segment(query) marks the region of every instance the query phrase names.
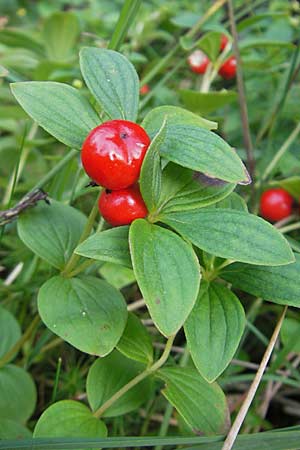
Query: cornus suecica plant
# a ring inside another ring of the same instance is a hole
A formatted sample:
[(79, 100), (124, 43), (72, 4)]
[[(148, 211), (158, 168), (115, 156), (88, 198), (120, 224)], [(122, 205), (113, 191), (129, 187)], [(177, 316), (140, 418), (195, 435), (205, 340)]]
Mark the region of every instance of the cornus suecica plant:
[[(95, 186), (95, 204), (88, 218), (75, 208), (50, 199), (50, 205), (40, 204), (21, 214), (18, 221), (18, 236), (33, 252), (51, 266), (53, 276), (45, 280), (38, 293), (38, 313), (47, 328), (80, 351), (96, 357), (88, 372), (86, 385), (87, 403), (71, 400), (58, 401), (45, 410), (35, 425), (34, 437), (106, 437), (108, 419), (128, 413), (146, 403), (154, 389), (159, 389), (194, 433), (209, 434), (223, 434), (230, 426), (228, 405), (224, 393), (216, 381), (231, 361), (239, 345), (245, 326), (245, 312), (233, 288), (282, 305), (299, 306), (298, 270), (300, 262), (281, 233), (268, 222), (248, 212), (245, 202), (234, 190), (238, 184), (250, 183), (246, 168), (234, 149), (216, 133), (217, 124), (178, 107), (164, 106), (153, 109), (139, 122), (139, 80), (133, 65), (121, 54), (112, 50), (85, 47), (80, 54), (80, 66), (89, 94), (85, 95), (73, 87), (58, 82), (18, 82), (11, 85), (14, 96), (27, 113), (45, 130), (68, 147), (84, 152), (83, 163), (87, 172), (100, 186)], [(133, 312), (129, 312), (122, 292), (100, 277), (94, 267), (99, 267), (99, 262), (114, 262), (117, 271), (125, 267), (131, 269), (154, 326), (167, 339), (161, 356), (154, 359), (152, 341), (147, 329)], [(127, 130), (110, 128), (112, 123), (120, 125), (128, 120), (148, 142), (137, 167), (114, 164), (96, 154), (102, 150), (102, 143), (93, 156), (89, 152), (96, 150), (86, 139), (100, 129), (114, 135), (114, 150), (117, 154), (127, 137)], [(178, 363), (170, 354), (174, 340), (182, 328), (193, 363), (186, 366)], [(127, 221), (130, 211), (133, 191), (143, 212)], [(108, 222), (97, 225), (98, 201)]]

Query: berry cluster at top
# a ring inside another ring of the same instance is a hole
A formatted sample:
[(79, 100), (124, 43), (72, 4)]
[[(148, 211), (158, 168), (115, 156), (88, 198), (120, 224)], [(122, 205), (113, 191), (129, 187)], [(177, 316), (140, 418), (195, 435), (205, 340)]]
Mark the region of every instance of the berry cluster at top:
[(104, 123), (93, 129), (89, 134), (85, 140), (82, 147), (81, 158), (84, 169), (88, 176), (95, 182), (105, 188), (99, 198), (99, 210), (105, 220), (113, 226), (117, 226), (129, 224), (135, 219), (145, 217), (148, 213), (137, 184), (143, 160), (150, 143), (150, 139), (145, 130), (137, 124), (126, 120), (112, 120)]

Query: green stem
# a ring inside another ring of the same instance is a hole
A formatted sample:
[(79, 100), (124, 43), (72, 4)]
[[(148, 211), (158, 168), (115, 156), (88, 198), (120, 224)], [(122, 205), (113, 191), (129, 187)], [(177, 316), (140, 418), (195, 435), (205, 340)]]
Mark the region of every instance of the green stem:
[(265, 181), (274, 168), (275, 168), (279, 161), (283, 156), (297, 137), (300, 131), (300, 121), (293, 131), (285, 141), (278, 151), (275, 155), (271, 162), (270, 162), (262, 176), (261, 181)]
[[(78, 245), (86, 239), (90, 234), (94, 224), (94, 222), (98, 213), (98, 198), (91, 211), (84, 229), (80, 238), (77, 245)], [(82, 256), (78, 255), (74, 252), (73, 252), (62, 273), (63, 276), (69, 276), (69, 275), (72, 271), (81, 257)]]
[(82, 272), (88, 268), (95, 263), (95, 260), (93, 259), (89, 259), (85, 261), (84, 261), (76, 268), (67, 274), (68, 278), (74, 277), (75, 276)]
[(171, 350), (175, 338), (175, 334), (174, 336), (169, 337), (166, 343), (165, 348), (161, 356), (153, 365), (142, 372), (125, 385), (120, 389), (109, 399), (101, 406), (95, 411), (94, 416), (99, 419), (108, 408), (109, 408), (118, 400), (132, 388), (159, 369), (167, 360)]
[(288, 225), (279, 229), (280, 232), (283, 233), (287, 233), (291, 231), (293, 231), (299, 229), (300, 229), (300, 222), (296, 223), (293, 224), (289, 225)]
[(108, 46), (109, 49), (118, 50), (122, 43), (131, 24), (135, 18), (141, 4), (141, 0), (126, 0), (121, 11), (119, 18), (112, 37)]
[(0, 368), (7, 364), (22, 347), (25, 342), (29, 339), (34, 331), (40, 320), (40, 318), (37, 314), (33, 320), (30, 325), (25, 332), (21, 337), (9, 351), (5, 354), (3, 356), (0, 360)]

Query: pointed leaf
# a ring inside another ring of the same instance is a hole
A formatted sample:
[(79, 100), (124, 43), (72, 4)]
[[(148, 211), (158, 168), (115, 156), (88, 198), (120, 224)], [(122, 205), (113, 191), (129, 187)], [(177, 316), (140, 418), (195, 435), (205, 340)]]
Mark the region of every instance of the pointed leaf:
[(227, 428), (229, 414), (224, 393), (216, 383), (209, 384), (194, 368), (167, 367), (160, 370), (156, 375), (164, 381), (166, 385), (162, 392), (169, 402), (176, 408), (178, 412), (193, 429), (194, 432), (198, 434), (203, 433), (207, 435), (214, 434), (222, 434)]
[(179, 124), (175, 125), (168, 123), (166, 139), (160, 149), (161, 156), (182, 166), (198, 171), (202, 172), (207, 176), (234, 183), (250, 183), (249, 176), (245, 167), (237, 154), (221, 137), (214, 133), (198, 126), (186, 124)]
[(12, 93), (28, 115), (50, 134), (63, 143), (70, 147), (81, 149), (83, 142), (92, 129), (99, 125), (100, 119), (87, 100), (79, 91), (72, 87), (62, 83), (52, 82), (33, 82), (20, 82), (11, 84)]
[(81, 235), (87, 219), (81, 212), (70, 206), (51, 200), (51, 205), (41, 203), (33, 208), (29, 209), (18, 218), (18, 233), (20, 238), (33, 252), (53, 266), (61, 270), (69, 259)]
[(214, 255), (252, 264), (265, 265), (281, 265), (288, 264), (294, 261), (294, 256), (287, 242), (280, 232), (275, 229), (271, 224), (256, 216), (243, 211), (213, 208), (205, 208), (186, 212), (177, 212), (161, 215), (160, 220), (172, 227), (198, 247)]
[(129, 249), (128, 238), (129, 226), (122, 226), (95, 233), (83, 242), (76, 248), (75, 253), (86, 257), (102, 261), (106, 261), (121, 264), (127, 267), (132, 267)]
[(83, 48), (80, 53), (80, 65), (83, 76), (87, 86), (108, 116), (112, 119), (122, 119), (135, 121), (137, 117), (139, 93), (139, 79), (134, 67), (123, 55), (115, 51), (111, 50), (90, 47), (88, 48)]
[(85, 277), (68, 279), (60, 276), (56, 276), (47, 281), (40, 289), (38, 297), (38, 307), (40, 315), (43, 321), (50, 330), (81, 351), (94, 355), (103, 356), (111, 352), (118, 342), (124, 330), (127, 319), (127, 311), (124, 299), (120, 292), (106, 282), (93, 277)]
[[(115, 351), (106, 357), (97, 359), (90, 368), (87, 379), (87, 393), (89, 404), (94, 412), (109, 399), (116, 392), (146, 368), (143, 364), (128, 359), (118, 352)], [(125, 414), (136, 409), (147, 400), (150, 390), (150, 383), (149, 379), (145, 379), (144, 381), (138, 384), (127, 392), (109, 408), (104, 413), (103, 417), (113, 417)]]
[(300, 270), (300, 254), (295, 254), (296, 262), (283, 266), (278, 267), (266, 266), (259, 266), (236, 263), (227, 267), (222, 272), (221, 277), (230, 282), (235, 287), (253, 295), (278, 304), (300, 307), (300, 280), (299, 276)]
[(80, 24), (76, 14), (69, 12), (57, 12), (48, 17), (44, 25), (43, 32), (47, 55), (50, 60), (64, 61), (71, 57), (80, 32)]
[(200, 274), (198, 260), (191, 246), (174, 233), (158, 226), (150, 224), (141, 218), (131, 224), (129, 235), (130, 248), (135, 275), (153, 321), (162, 334), (169, 336), (177, 332), (182, 326), (192, 309), (197, 297), (200, 281)]
[(184, 326), (185, 333), (188, 345), (191, 355), (196, 367), (204, 378), (210, 382), (214, 381), (225, 369), (233, 357), (237, 348), (243, 332), (245, 323), (245, 316), (243, 308), (237, 297), (227, 288), (221, 284), (202, 282), (198, 298), (196, 303)]

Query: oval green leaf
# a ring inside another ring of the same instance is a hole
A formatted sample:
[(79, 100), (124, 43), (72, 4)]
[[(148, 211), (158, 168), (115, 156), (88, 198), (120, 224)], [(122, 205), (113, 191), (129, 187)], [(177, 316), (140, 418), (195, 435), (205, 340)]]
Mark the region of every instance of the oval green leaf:
[(102, 438), (107, 436), (107, 429), (104, 422), (94, 417), (89, 408), (85, 405), (73, 400), (64, 400), (53, 404), (43, 412), (36, 424), (33, 434), (34, 438), (61, 438), (65, 437), (72, 438)]
[(4, 356), (14, 345), (18, 341), (21, 336), (21, 331), (20, 326), (18, 322), (12, 314), (4, 308), (0, 306), (0, 358)]
[(32, 81), (30, 82), (19, 82), (11, 84), (12, 93), (25, 111), (33, 119), (50, 134), (66, 145), (77, 149), (81, 149), (83, 142), (91, 130), (100, 124), (100, 119), (85, 97), (76, 89), (66, 84), (54, 82), (40, 82)]
[[(89, 403), (93, 411), (95, 411), (116, 393), (120, 389), (132, 379), (146, 368), (143, 364), (128, 359), (118, 352), (115, 351), (105, 358), (97, 359), (90, 368), (87, 379), (87, 394)], [(127, 392), (109, 408), (104, 412), (103, 417), (113, 417), (125, 414), (136, 409), (147, 400), (151, 391), (151, 383), (149, 379), (145, 379)]]
[(58, 61), (65, 61), (72, 56), (80, 31), (80, 24), (76, 15), (71, 12), (56, 12), (46, 19), (43, 29), (43, 35), (48, 58), (48, 59)]
[(278, 267), (249, 265), (236, 263), (229, 266), (221, 272), (221, 277), (230, 282), (235, 287), (253, 295), (278, 304), (300, 307), (300, 254), (295, 254), (296, 261), (291, 264)]
[(51, 200), (51, 205), (41, 203), (34, 207), (28, 210), (19, 217), (18, 224), (18, 233), (20, 238), (24, 243), (28, 247), (37, 255), (58, 269), (62, 269), (70, 257), (81, 235), (86, 222), (86, 218), (81, 212), (70, 206)]
[(83, 242), (76, 248), (75, 253), (83, 256), (89, 258), (102, 261), (107, 261), (123, 265), (130, 268), (132, 267), (129, 249), (128, 236), (129, 230), (129, 226), (122, 226), (95, 233)]
[(32, 436), (31, 432), (25, 427), (21, 424), (17, 422), (13, 421), (9, 419), (0, 419), (0, 440), (7, 439), (17, 439), (15, 440), (24, 439), (30, 439)]
[(14, 365), (8, 365), (0, 368), (0, 419), (9, 419), (18, 422), (25, 423), (32, 414), (35, 408), (37, 395), (34, 383), (30, 375), (23, 369)]
[(159, 331), (166, 336), (174, 335), (182, 326), (192, 309), (197, 297), (200, 283), (200, 272), (198, 260), (191, 246), (174, 233), (159, 226), (150, 224), (142, 219), (133, 222), (130, 228), (129, 237), (130, 248), (134, 271), (140, 288), (152, 318)]
[(122, 336), (116, 348), (123, 354), (129, 358), (140, 362), (146, 364), (152, 363), (153, 359), (153, 353), (152, 340), (145, 327), (137, 317), (137, 316), (132, 313), (129, 313), (126, 327)]
[(82, 74), (87, 86), (95, 98), (99, 103), (107, 115), (112, 119), (121, 119), (135, 121), (137, 117), (139, 93), (139, 79), (134, 67), (123, 55), (115, 51), (111, 50), (90, 47), (88, 48), (83, 48), (80, 53), (80, 65)]
[(103, 356), (111, 352), (118, 342), (124, 330), (127, 319), (127, 311), (124, 299), (120, 292), (106, 282), (93, 277), (85, 277), (68, 279), (60, 276), (56, 276), (47, 281), (41, 288), (38, 295), (38, 307), (40, 315), (43, 321), (50, 330), (81, 351), (92, 355)]
[(243, 332), (245, 324), (245, 316), (243, 308), (237, 297), (227, 288), (221, 284), (202, 282), (198, 298), (196, 303), (184, 326), (185, 333), (189, 349), (193, 360), (196, 367), (204, 378), (210, 382), (214, 381), (225, 369), (233, 357), (237, 348)]
[(185, 124), (179, 124), (175, 125), (168, 123), (167, 130), (167, 135), (162, 146), (160, 148), (160, 154), (165, 158), (175, 163), (193, 170), (202, 172), (206, 175), (213, 178), (218, 178), (227, 182), (248, 184), (250, 182), (249, 175), (243, 163), (233, 148), (228, 145), (221, 137), (214, 133), (198, 126)]
[(224, 393), (219, 386), (215, 383), (210, 384), (200, 375), (198, 371), (192, 368), (168, 367), (160, 370), (156, 375), (166, 383), (166, 386), (162, 392), (169, 402), (176, 408), (178, 412), (183, 418), (192, 428), (195, 433), (208, 435), (213, 434), (223, 434), (228, 427), (229, 417), (229, 413)]
[(217, 92), (213, 92), (203, 93), (198, 91), (190, 90), (180, 90), (179, 93), (180, 97), (184, 104), (187, 108), (195, 113), (204, 114), (208, 114), (221, 108), (228, 104), (232, 103), (237, 101), (237, 92), (224, 90)]
[(276, 230), (271, 224), (256, 216), (242, 211), (213, 208), (205, 208), (198, 210), (194, 210), (186, 212), (177, 212), (161, 215), (160, 220), (173, 228), (198, 247), (203, 250), (217, 256), (251, 264), (277, 266), (288, 264), (294, 261), (295, 259), (288, 243), (279, 231)]
[(174, 125), (172, 126), (186, 124), (195, 125), (210, 130), (217, 129), (218, 126), (216, 122), (213, 122), (203, 118), (189, 111), (179, 107), (173, 106), (161, 106), (151, 110), (145, 117), (142, 123), (142, 127), (145, 128), (150, 137), (154, 137), (161, 127), (164, 121), (167, 120), (167, 123)]

